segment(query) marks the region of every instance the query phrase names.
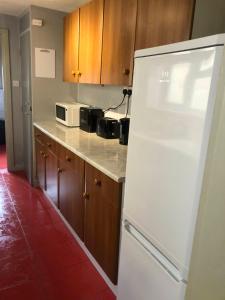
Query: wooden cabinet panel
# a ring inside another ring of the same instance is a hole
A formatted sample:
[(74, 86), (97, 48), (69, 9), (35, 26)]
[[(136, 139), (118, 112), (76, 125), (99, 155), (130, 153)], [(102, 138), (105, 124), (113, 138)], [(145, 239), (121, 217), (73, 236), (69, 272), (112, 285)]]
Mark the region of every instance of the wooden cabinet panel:
[(54, 203), (57, 208), (58, 206), (58, 159), (56, 155), (50, 150), (48, 149), (47, 153), (46, 164), (46, 189), (49, 199)]
[(117, 0), (105, 0), (104, 18), (103, 39), (102, 65), (101, 84), (127, 85), (131, 85), (132, 81), (133, 67), (133, 61), (135, 41), (136, 16), (137, 10), (137, 0), (129, 0), (125, 1)]
[(118, 184), (108, 177), (88, 164), (85, 164), (86, 184), (85, 209), (85, 244), (95, 258), (115, 285), (117, 282), (118, 265), (119, 243), (120, 229), (121, 207), (121, 184)]
[(40, 142), (37, 137), (35, 140), (36, 150), (36, 175), (39, 182), (40, 187), (44, 190), (46, 190), (46, 159), (45, 148), (41, 142)]
[(189, 39), (191, 34), (193, 16), (195, 0), (138, 0), (138, 7), (136, 35), (136, 41), (135, 48), (136, 50), (145, 48), (149, 48), (155, 46), (177, 42)]
[(73, 82), (78, 82), (78, 75), (77, 73), (79, 68), (78, 64), (79, 46), (79, 9), (67, 15), (64, 19), (64, 73), (63, 80), (65, 81), (75, 83)]
[(79, 68), (80, 74), (79, 83), (85, 83), (100, 84), (101, 65), (102, 47), (103, 16), (103, 0), (95, 0), (80, 8), (80, 29), (79, 58)]
[(65, 149), (60, 149), (65, 152), (64, 160), (60, 159), (59, 164), (59, 207), (61, 212), (65, 218), (83, 241), (83, 233), (84, 211), (84, 202), (82, 197), (84, 185), (84, 161), (69, 151)]

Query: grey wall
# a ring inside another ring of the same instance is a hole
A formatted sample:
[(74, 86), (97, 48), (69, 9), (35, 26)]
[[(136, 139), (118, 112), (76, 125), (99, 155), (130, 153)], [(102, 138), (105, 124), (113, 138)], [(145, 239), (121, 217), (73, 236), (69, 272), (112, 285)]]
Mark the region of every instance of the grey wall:
[[(116, 106), (122, 101), (123, 95), (122, 93), (123, 87), (113, 86), (107, 86), (95, 85), (79, 84), (78, 90), (78, 94), (77, 98), (78, 102), (90, 105), (97, 106), (101, 108), (107, 108)], [(124, 102), (124, 104), (118, 109), (114, 111), (120, 113), (125, 113), (126, 109), (126, 102)]]
[(223, 0), (196, 0), (196, 6), (194, 18), (193, 29), (192, 38), (196, 38), (206, 36), (212, 35), (220, 33), (225, 33), (225, 1)]
[[(18, 18), (11, 16), (0, 14), (0, 28), (7, 29), (9, 30), (10, 48), (11, 77), (11, 80), (20, 80), (20, 64), (19, 41), (19, 23)], [(13, 120), (14, 142), (14, 154), (15, 168), (19, 169), (23, 167), (23, 143), (22, 120), (22, 113), (21, 106), (20, 87), (12, 87), (12, 108)]]
[(1, 45), (1, 41), (0, 44), (0, 120), (4, 120), (4, 103), (3, 92), (2, 77), (2, 60)]
[[(77, 94), (77, 86), (74, 84), (65, 83), (62, 81), (63, 75), (63, 21), (64, 13), (39, 7), (31, 6), (31, 18), (38, 18), (43, 19), (44, 23), (43, 27), (32, 26), (31, 33), (32, 69), (32, 92), (33, 114), (33, 121), (43, 120), (55, 118), (55, 102), (74, 101)], [(35, 47), (40, 48), (48, 48), (56, 50), (56, 79), (35, 78), (34, 74), (35, 68), (35, 56), (34, 58)]]

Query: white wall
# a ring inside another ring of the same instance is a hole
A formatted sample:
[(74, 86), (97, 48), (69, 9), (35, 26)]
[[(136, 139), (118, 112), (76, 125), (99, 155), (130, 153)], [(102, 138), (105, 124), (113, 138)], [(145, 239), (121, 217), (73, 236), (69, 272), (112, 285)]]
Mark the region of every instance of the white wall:
[[(33, 115), (33, 121), (51, 119), (55, 118), (55, 102), (71, 101), (75, 100), (77, 92), (77, 86), (74, 84), (64, 83), (63, 80), (63, 21), (64, 13), (40, 7), (32, 6), (31, 9), (31, 18), (43, 19), (44, 23), (44, 27), (38, 27), (32, 26), (31, 31), (31, 43), (32, 77), (32, 93)], [(38, 78), (35, 77), (35, 58), (34, 54), (36, 46), (38, 48), (46, 48), (55, 49), (56, 53), (56, 79)]]
[(194, 17), (193, 27), (192, 38), (197, 38), (216, 34), (223, 33), (225, 32), (225, 1), (223, 0), (196, 0), (195, 12)]

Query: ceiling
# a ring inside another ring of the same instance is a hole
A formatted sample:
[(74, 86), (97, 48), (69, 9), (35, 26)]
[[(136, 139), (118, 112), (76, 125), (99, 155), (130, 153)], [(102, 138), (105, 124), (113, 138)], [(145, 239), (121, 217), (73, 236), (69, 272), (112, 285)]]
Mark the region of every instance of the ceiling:
[(38, 6), (52, 9), (67, 12), (69, 12), (73, 10), (77, 7), (89, 1), (87, 0), (0, 0), (0, 13), (2, 14), (6, 14), (10, 15), (19, 16), (31, 5), (35, 5)]

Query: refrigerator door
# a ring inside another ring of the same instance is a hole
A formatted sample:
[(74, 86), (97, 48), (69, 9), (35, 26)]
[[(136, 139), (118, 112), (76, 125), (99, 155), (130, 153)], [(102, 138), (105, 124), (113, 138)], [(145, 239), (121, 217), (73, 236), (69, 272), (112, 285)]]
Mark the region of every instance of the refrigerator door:
[(122, 239), (121, 260), (119, 272), (118, 300), (180, 300), (184, 299), (186, 285), (182, 280), (182, 278), (177, 270), (167, 261), (166, 263), (166, 258), (156, 249), (130, 224), (129, 225), (125, 224), (122, 234)]
[(221, 46), (139, 58), (135, 59), (134, 85), (131, 116), (131, 123), (128, 154), (124, 208), (124, 215), (132, 223), (162, 252), (184, 273), (188, 272), (194, 230), (200, 195), (209, 135), (222, 53), (224, 48)]

